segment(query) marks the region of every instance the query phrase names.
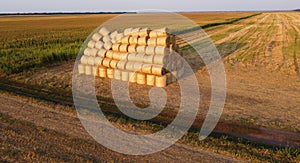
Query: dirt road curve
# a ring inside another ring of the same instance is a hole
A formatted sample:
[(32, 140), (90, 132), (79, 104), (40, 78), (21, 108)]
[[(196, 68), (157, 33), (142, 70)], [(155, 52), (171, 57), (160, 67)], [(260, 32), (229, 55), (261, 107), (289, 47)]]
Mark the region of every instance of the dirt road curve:
[(23, 97), (1, 92), (0, 97), (1, 108), (0, 111), (0, 142), (1, 146), (0, 150), (0, 154), (3, 160), (12, 161), (72, 161), (123, 161), (152, 161), (150, 162), (175, 161), (186, 162), (191, 160), (199, 162), (237, 162), (232, 157), (223, 156), (199, 149), (195, 149), (181, 144), (177, 144), (162, 152), (146, 156), (128, 156), (111, 151), (100, 145), (89, 136), (82, 126), (74, 111), (67, 107), (38, 101), (27, 97)]

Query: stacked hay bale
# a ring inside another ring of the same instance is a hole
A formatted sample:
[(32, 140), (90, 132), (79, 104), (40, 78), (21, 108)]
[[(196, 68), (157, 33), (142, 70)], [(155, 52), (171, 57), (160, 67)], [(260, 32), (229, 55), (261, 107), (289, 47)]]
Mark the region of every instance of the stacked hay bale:
[(182, 54), (175, 40), (175, 36), (170, 35), (167, 28), (163, 28), (154, 30), (150, 30), (149, 28), (127, 28), (121, 34), (117, 31), (111, 32), (103, 26), (99, 31), (92, 36), (92, 40), (89, 41), (78, 66), (79, 73), (82, 74), (90, 75), (126, 81), (139, 84), (146, 84), (151, 86), (164, 87), (180, 78), (183, 73), (182, 61), (177, 54)]

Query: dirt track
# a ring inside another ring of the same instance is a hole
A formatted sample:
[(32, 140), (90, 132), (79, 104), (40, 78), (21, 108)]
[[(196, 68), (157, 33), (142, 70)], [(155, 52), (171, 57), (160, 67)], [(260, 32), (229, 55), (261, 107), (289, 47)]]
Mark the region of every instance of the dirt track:
[(56, 161), (69, 161), (73, 162), (78, 161), (123, 161), (127, 162), (138, 161), (148, 161), (155, 162), (176, 161), (185, 162), (193, 160), (199, 162), (235, 162), (238, 160), (225, 156), (223, 156), (199, 149), (195, 149), (181, 144), (177, 144), (160, 153), (140, 157), (136, 156), (128, 156), (111, 151), (98, 144), (89, 136), (82, 126), (74, 111), (69, 110), (67, 107), (48, 103), (43, 103), (33, 99), (1, 92), (0, 101), (2, 104), (0, 112), (1, 116), (0, 121), (0, 128), (1, 132), (0, 137), (1, 143), (0, 154), (3, 160), (12, 161)]

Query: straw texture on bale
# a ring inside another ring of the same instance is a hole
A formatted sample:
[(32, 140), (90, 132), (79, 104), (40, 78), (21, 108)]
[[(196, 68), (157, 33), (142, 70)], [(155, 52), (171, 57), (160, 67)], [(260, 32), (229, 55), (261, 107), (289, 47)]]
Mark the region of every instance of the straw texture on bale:
[(129, 53), (127, 58), (129, 62), (130, 61), (136, 61), (136, 53)]
[(85, 74), (88, 75), (92, 75), (92, 66), (88, 65), (85, 65)]
[(102, 27), (99, 31), (99, 32), (102, 36), (106, 36), (109, 35), (110, 32), (106, 27)]
[(128, 61), (126, 64), (125, 69), (129, 71), (135, 71), (134, 66), (135, 62)]
[(115, 52), (110, 50), (109, 49), (106, 53), (106, 58), (108, 58), (112, 59)]
[(150, 54), (155, 54), (155, 46), (147, 46), (146, 49), (146, 54), (152, 55)]
[(112, 43), (110, 42), (105, 42), (103, 46), (106, 50), (110, 50), (112, 46)]
[(155, 81), (155, 85), (158, 87), (165, 87), (167, 83), (167, 76), (165, 75), (161, 76), (156, 76)]
[(151, 70), (152, 74), (156, 75), (161, 76), (165, 74), (165, 70), (164, 70), (163, 66), (159, 65), (152, 65), (152, 69)]
[(101, 67), (103, 66), (99, 67), (99, 76), (104, 78), (107, 77), (107, 72), (106, 67)]
[(167, 57), (162, 55), (154, 55), (153, 62), (155, 64), (165, 65), (166, 62), (167, 64)]
[(137, 73), (137, 84), (146, 84), (146, 74), (141, 73)]
[(110, 63), (110, 67), (114, 69), (117, 68), (117, 65), (119, 61), (115, 60), (111, 60)]
[(106, 57), (106, 50), (104, 49), (100, 49), (97, 54), (97, 56), (104, 58)]
[(111, 59), (107, 58), (104, 58), (102, 62), (102, 65), (106, 67), (110, 67), (110, 65)]
[(146, 53), (146, 46), (137, 46), (136, 51), (137, 53), (144, 54)]
[(118, 42), (117, 44), (113, 44), (112, 46), (112, 50), (115, 51), (119, 51), (120, 44)]
[(95, 60), (94, 64), (97, 66), (102, 65), (103, 58), (101, 57), (96, 57)]
[(151, 74), (152, 70), (152, 65), (150, 64), (143, 64), (142, 68), (142, 72), (147, 74)]
[(140, 37), (144, 37), (149, 35), (150, 31), (150, 28), (142, 28), (141, 30), (140, 28), (139, 35)]
[(114, 69), (114, 76), (113, 74), (114, 78), (114, 79), (119, 80), (121, 80), (121, 71), (117, 69)]
[(125, 60), (122, 60), (118, 62), (117, 67), (119, 69), (125, 70), (126, 62)]
[(91, 55), (88, 59), (88, 65), (92, 65), (90, 66), (95, 65), (95, 57), (91, 57)]
[(129, 82), (134, 83), (138, 82), (137, 81), (137, 74), (134, 72), (129, 72)]
[(138, 44), (138, 42), (139, 36), (133, 36), (129, 38), (129, 44)]
[(121, 75), (122, 81), (128, 81), (129, 79), (129, 72), (127, 71), (122, 71)]
[(149, 38), (147, 42), (147, 45), (150, 46), (156, 46), (157, 44), (157, 38), (153, 37), (154, 38)]
[(83, 55), (80, 60), (81, 64), (88, 64), (88, 59), (89, 57), (85, 55)]
[(143, 63), (137, 62), (135, 62), (134, 65), (134, 71), (139, 72), (143, 71), (142, 70)]
[(122, 52), (127, 52), (128, 50), (128, 44), (121, 44), (119, 48), (119, 51)]
[(99, 76), (98, 66), (92, 66), (92, 75), (95, 76)]
[(128, 28), (124, 30), (124, 35), (127, 36), (131, 34), (133, 29), (134, 28)]
[(100, 49), (102, 49), (104, 45), (105, 44), (101, 41), (99, 41), (95, 43), (95, 48)]
[(143, 56), (143, 62), (146, 63), (150, 63), (150, 64), (154, 63), (154, 59), (153, 61), (154, 57), (154, 55), (147, 55), (147, 54)]
[(138, 38), (138, 43), (136, 44), (141, 45), (147, 45), (148, 38), (149, 37), (146, 36)]
[(136, 53), (137, 44), (131, 44), (133, 45), (129, 45), (128, 50), (129, 53)]
[(111, 79), (114, 78), (114, 69), (108, 68), (107, 69), (107, 77)]
[(147, 85), (152, 86), (156, 85), (155, 84), (155, 75), (147, 74), (146, 79), (147, 77)]
[(92, 39), (95, 41), (100, 41), (102, 37), (99, 33), (95, 33), (94, 35), (93, 33)]
[(90, 40), (87, 45), (89, 48), (94, 48), (96, 43), (94, 40)]
[(78, 64), (78, 73), (80, 74), (84, 74), (85, 72), (85, 65), (83, 64)]
[(155, 54), (158, 55), (165, 55), (169, 54), (168, 48), (167, 48), (163, 46), (156, 46), (155, 49)]

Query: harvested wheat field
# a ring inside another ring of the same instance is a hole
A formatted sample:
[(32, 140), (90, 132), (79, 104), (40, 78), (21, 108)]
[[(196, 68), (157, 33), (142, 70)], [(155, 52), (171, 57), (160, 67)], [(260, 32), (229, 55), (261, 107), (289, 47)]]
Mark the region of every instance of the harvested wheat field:
[[(0, 89), (22, 95), (9, 94), (1, 91), (1, 100), (8, 102), (0, 109), (1, 121), (1, 150), (0, 155), (6, 160), (14, 161), (19, 160), (70, 161), (74, 159), (78, 161), (103, 161), (110, 160), (131, 162), (135, 160), (146, 161), (159, 161), (172, 160), (170, 155), (184, 152), (194, 160), (200, 160), (228, 162), (235, 161), (280, 161), (295, 162), (299, 161), (300, 131), (300, 58), (300, 31), (300, 12), (267, 12), (261, 13), (241, 12), (227, 13), (182, 13), (201, 26), (214, 42), (221, 56), (225, 67), (227, 84), (227, 93), (225, 106), (220, 120), (213, 134), (204, 142), (197, 141), (197, 134), (193, 131), (182, 138), (178, 144), (159, 154), (155, 154), (148, 157), (131, 157), (115, 153), (106, 149), (87, 136), (78, 119), (72, 105), (72, 78), (75, 59), (84, 40), (99, 24), (117, 15), (42, 16), (30, 17), (0, 17), (0, 24), (1, 41), (0, 48)], [(111, 79), (95, 77), (95, 82), (99, 103), (115, 126), (129, 131), (134, 128), (136, 133), (151, 133), (172, 120), (177, 113), (180, 102), (180, 86), (175, 82), (163, 88), (168, 95), (167, 106), (159, 117), (150, 122), (137, 122), (124, 118), (115, 107), (110, 88)], [(193, 128), (198, 131), (205, 117), (210, 104), (211, 90), (210, 78), (207, 69), (199, 59), (190, 58), (196, 52), (183, 41), (177, 40), (185, 58), (194, 69), (198, 82), (201, 95), (200, 107)], [(140, 85), (132, 82), (129, 86), (131, 98), (135, 104), (141, 107), (146, 107), (150, 102), (148, 93), (152, 86)], [(205, 39), (197, 36), (197, 30), (181, 34), (196, 44), (200, 40)], [(53, 146), (49, 149), (41, 143), (43, 136), (48, 144), (65, 144), (60, 149)], [(176, 160), (187, 161), (188, 157), (183, 157), (179, 154)], [(109, 155), (102, 158), (98, 155), (100, 150)], [(59, 122), (61, 118), (65, 118), (65, 124)], [(23, 139), (27, 140), (21, 144), (16, 143)], [(214, 152), (222, 155), (206, 155)], [(66, 125), (64, 131), (58, 127)], [(30, 135), (28, 130), (35, 134)], [(68, 146), (75, 147), (70, 150)], [(157, 160), (158, 155), (162, 160)], [(8, 56), (13, 54), (17, 57)], [(23, 128), (29, 129), (24, 132)]]

